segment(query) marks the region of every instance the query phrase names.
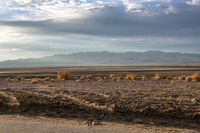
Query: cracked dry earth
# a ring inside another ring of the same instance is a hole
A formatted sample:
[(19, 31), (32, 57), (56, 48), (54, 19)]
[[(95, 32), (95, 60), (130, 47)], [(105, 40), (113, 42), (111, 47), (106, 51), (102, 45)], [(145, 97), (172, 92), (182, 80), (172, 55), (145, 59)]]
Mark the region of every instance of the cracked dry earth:
[(94, 120), (127, 123), (139, 123), (151, 125), (166, 125), (170, 127), (187, 128), (192, 129), (196, 132), (200, 131), (200, 82), (195, 82), (175, 81), (173, 84), (166, 80), (156, 81), (151, 80), (145, 81), (133, 81), (121, 80), (117, 82), (108, 80), (104, 80), (100, 82), (83, 80), (79, 82), (75, 82), (75, 80), (60, 81), (56, 80), (54, 82), (46, 81), (41, 81), (36, 84), (31, 84), (30, 81), (12, 81), (0, 80), (0, 113), (3, 115), (11, 115), (40, 116), (62, 118), (75, 118), (85, 120)]

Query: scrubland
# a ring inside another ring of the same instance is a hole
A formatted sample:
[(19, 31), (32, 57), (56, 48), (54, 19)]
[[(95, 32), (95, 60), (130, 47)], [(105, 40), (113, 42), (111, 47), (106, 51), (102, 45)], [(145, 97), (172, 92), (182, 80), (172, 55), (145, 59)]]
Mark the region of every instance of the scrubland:
[(152, 74), (128, 72), (124, 73), (120, 72), (118, 73), (114, 72), (93, 74), (84, 73), (76, 74), (67, 70), (59, 70), (52, 76), (35, 76), (27, 77), (26, 75), (20, 76), (18, 75), (10, 77), (1, 77), (0, 82), (0, 114), (16, 114), (32, 116), (39, 116), (80, 119), (87, 120), (86, 124), (89, 126), (98, 125), (102, 121), (110, 121), (126, 123), (151, 123), (172, 126), (182, 126), (185, 128), (194, 128), (199, 129), (200, 119), (200, 76), (198, 71), (194, 72), (177, 74), (153, 72)]

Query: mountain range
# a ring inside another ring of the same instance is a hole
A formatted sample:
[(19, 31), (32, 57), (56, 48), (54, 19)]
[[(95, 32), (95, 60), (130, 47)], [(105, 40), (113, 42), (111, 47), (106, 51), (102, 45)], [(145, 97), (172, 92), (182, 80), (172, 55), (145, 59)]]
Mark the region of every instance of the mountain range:
[(107, 65), (114, 66), (114, 65), (119, 66), (124, 66), (135, 65), (133, 66), (142, 65), (181, 65), (196, 64), (200, 64), (200, 54), (177, 53), (173, 53), (157, 51), (137, 52), (119, 52), (121, 53), (103, 51), (101, 52), (82, 52), (65, 55), (61, 54), (58, 55), (48, 56), (40, 58), (29, 58), (25, 59), (9, 60), (1, 61), (0, 63), (0, 67), (41, 67), (72, 66), (104, 66), (102, 65), (107, 66)]

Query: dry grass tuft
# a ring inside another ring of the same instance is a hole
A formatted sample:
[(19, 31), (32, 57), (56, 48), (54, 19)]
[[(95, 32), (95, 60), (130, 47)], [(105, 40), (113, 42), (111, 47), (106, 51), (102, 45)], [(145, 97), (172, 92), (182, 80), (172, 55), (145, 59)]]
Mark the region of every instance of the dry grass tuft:
[(154, 77), (155, 80), (161, 80), (162, 79), (161, 75), (157, 73)]
[(192, 81), (200, 81), (200, 75), (197, 73), (195, 73), (189, 76), (185, 77), (185, 80), (189, 82)]
[(60, 80), (65, 80), (69, 77), (70, 73), (69, 70), (61, 70), (57, 71), (57, 79)]
[(111, 74), (109, 76), (110, 80), (111, 79), (115, 77), (115, 75)]
[(31, 84), (36, 84), (40, 81), (39, 78), (35, 78), (31, 80)]
[(192, 80), (191, 76), (187, 76), (185, 79), (186, 81), (191, 82)]
[(195, 73), (190, 76), (190, 77), (192, 81), (200, 81), (200, 75), (197, 73)]
[(112, 77), (111, 80), (114, 81), (119, 81), (121, 79), (117, 77)]
[(142, 75), (141, 78), (142, 80), (146, 80), (148, 78), (144, 75)]
[(136, 78), (137, 77), (133, 74), (127, 74), (125, 79), (130, 80), (135, 80)]
[(25, 78), (18, 76), (14, 78), (14, 81), (20, 81), (25, 80), (23, 79)]

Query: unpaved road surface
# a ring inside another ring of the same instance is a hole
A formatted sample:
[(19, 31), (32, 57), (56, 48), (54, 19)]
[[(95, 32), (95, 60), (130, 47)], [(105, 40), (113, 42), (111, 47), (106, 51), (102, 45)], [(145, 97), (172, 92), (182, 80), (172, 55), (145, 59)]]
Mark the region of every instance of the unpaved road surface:
[(0, 133), (103, 133), (134, 133), (198, 133), (198, 130), (192, 129), (184, 129), (169, 127), (151, 125), (139, 124), (120, 124), (116, 123), (102, 122), (101, 125), (97, 125), (92, 127), (87, 127), (85, 123), (85, 121), (75, 120), (54, 119), (50, 118), (39, 117), (35, 118), (19, 116), (10, 116), (1, 115), (0, 118)]

